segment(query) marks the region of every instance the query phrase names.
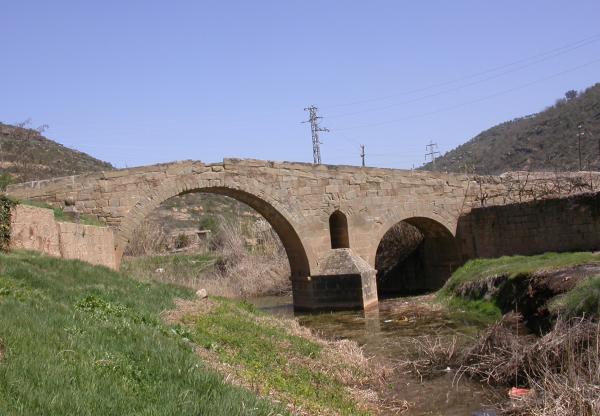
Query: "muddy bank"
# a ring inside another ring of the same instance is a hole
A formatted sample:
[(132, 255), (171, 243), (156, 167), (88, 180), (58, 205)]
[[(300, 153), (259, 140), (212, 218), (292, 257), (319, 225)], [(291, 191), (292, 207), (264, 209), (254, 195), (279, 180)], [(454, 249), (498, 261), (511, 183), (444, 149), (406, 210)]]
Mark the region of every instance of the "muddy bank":
[(509, 272), (494, 274), (484, 278), (459, 284), (453, 290), (454, 295), (464, 299), (476, 301), (483, 300), (492, 302), (503, 314), (514, 312), (523, 316), (526, 327), (535, 333), (545, 333), (549, 331), (557, 317), (558, 311), (552, 308), (552, 300), (571, 291), (584, 281), (594, 276), (600, 275), (600, 263), (588, 263), (556, 269), (542, 269), (532, 272), (519, 273), (515, 275)]

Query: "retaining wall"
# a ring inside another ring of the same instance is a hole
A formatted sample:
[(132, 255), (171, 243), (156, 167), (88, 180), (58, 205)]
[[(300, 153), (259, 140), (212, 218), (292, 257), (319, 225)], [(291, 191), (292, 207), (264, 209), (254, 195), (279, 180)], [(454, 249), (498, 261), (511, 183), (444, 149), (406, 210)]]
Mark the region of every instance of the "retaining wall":
[(457, 237), (461, 247), (464, 260), (481, 257), (488, 258), (510, 255), (530, 255), (548, 252), (585, 251), (600, 251), (600, 193), (575, 195), (569, 197), (471, 209), (471, 212), (458, 218)]
[(115, 243), (112, 228), (55, 221), (53, 210), (23, 205), (17, 205), (13, 210), (11, 220), (11, 249), (25, 249), (37, 251), (51, 256), (69, 259), (79, 259), (97, 265), (102, 265), (114, 269), (118, 269), (117, 257), (115, 253)]

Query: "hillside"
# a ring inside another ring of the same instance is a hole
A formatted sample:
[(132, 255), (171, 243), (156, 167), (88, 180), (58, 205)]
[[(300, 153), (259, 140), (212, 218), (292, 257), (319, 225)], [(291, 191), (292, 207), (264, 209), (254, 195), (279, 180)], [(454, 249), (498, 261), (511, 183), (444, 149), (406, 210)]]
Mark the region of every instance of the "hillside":
[(471, 171), (480, 174), (498, 174), (508, 171), (527, 170), (536, 171), (547, 170), (574, 171), (579, 170), (578, 134), (578, 125), (583, 125), (584, 135), (581, 140), (582, 169), (600, 170), (600, 82), (578, 94), (570, 91), (569, 98), (561, 98), (552, 106), (539, 113), (519, 118), (500, 124), (482, 132), (464, 144), (436, 159), (434, 167), (430, 162), (420, 169), (429, 170), (459, 172)]
[(64, 146), (43, 136), (39, 130), (0, 123), (0, 173), (7, 173), (11, 175), (13, 182), (20, 182), (79, 174), (87, 172), (114, 169), (111, 164), (94, 158), (87, 154)]
[[(8, 173), (10, 182), (22, 182), (114, 169), (110, 163), (99, 160), (85, 153), (64, 146), (43, 136), (40, 129), (25, 128), (26, 123), (16, 126), (0, 123), (0, 190), (8, 179), (2, 175)], [(218, 195), (204, 194), (187, 194), (170, 199), (164, 203), (147, 218), (152, 227), (158, 227), (169, 241), (183, 231), (195, 229), (216, 229), (218, 223), (224, 218), (239, 216), (256, 219), (261, 216), (249, 207), (233, 199)]]

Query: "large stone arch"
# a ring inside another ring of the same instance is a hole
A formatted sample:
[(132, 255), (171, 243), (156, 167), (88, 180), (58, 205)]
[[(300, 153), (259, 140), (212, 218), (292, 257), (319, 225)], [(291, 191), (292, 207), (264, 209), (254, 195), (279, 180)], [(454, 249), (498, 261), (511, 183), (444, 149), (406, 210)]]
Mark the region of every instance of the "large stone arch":
[(246, 204), (254, 209), (268, 221), (278, 235), (285, 249), (290, 265), (292, 278), (310, 276), (310, 261), (299, 234), (292, 223), (294, 217), (280, 204), (268, 197), (260, 187), (248, 187), (243, 190), (241, 186), (224, 185), (222, 180), (215, 181), (210, 179), (204, 180), (193, 179), (187, 181), (169, 182), (165, 183), (158, 189), (141, 198), (122, 220), (117, 230), (116, 237), (116, 248), (117, 256), (121, 256), (133, 233), (145, 218), (164, 201), (175, 196), (196, 192), (203, 193), (210, 193), (228, 196)]
[[(408, 256), (398, 263), (396, 271), (400, 276), (396, 277), (399, 281), (390, 283), (386, 282), (386, 290), (390, 293), (405, 294), (420, 293), (438, 289), (442, 286), (456, 268), (460, 265), (461, 261), (459, 244), (455, 237), (455, 226), (451, 229), (441, 221), (442, 217), (436, 215), (436, 219), (425, 216), (406, 216), (396, 222), (390, 224), (381, 231), (374, 256), (377, 260), (377, 253), (383, 240), (396, 224), (404, 223), (412, 226), (419, 230), (422, 235), (422, 240), (418, 242)], [(376, 259), (374, 263), (375, 269), (379, 266)], [(380, 294), (384, 294), (382, 289), (380, 286)]]

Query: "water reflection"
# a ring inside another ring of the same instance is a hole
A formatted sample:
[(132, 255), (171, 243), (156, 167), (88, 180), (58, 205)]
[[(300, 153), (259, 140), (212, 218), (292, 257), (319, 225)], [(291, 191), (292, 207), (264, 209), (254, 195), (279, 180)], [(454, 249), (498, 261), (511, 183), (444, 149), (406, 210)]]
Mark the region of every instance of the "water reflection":
[[(381, 301), (379, 307), (366, 311), (346, 311), (311, 314), (294, 312), (291, 296), (265, 297), (251, 300), (258, 308), (275, 315), (297, 318), (301, 324), (329, 339), (352, 339), (362, 346), (366, 354), (381, 359), (390, 365), (409, 356), (414, 345), (411, 341), (414, 337), (429, 335), (451, 338), (455, 336), (464, 338), (475, 335), (480, 327), (459, 317), (449, 315), (446, 311), (434, 302), (432, 296), (424, 296), (390, 299)], [(414, 402), (415, 406), (405, 415), (469, 416), (486, 406), (488, 391), (479, 384), (463, 380), (458, 386), (453, 385), (454, 373), (450, 371), (443, 376), (430, 380), (422, 381), (412, 376), (399, 376), (391, 390), (393, 397)]]

